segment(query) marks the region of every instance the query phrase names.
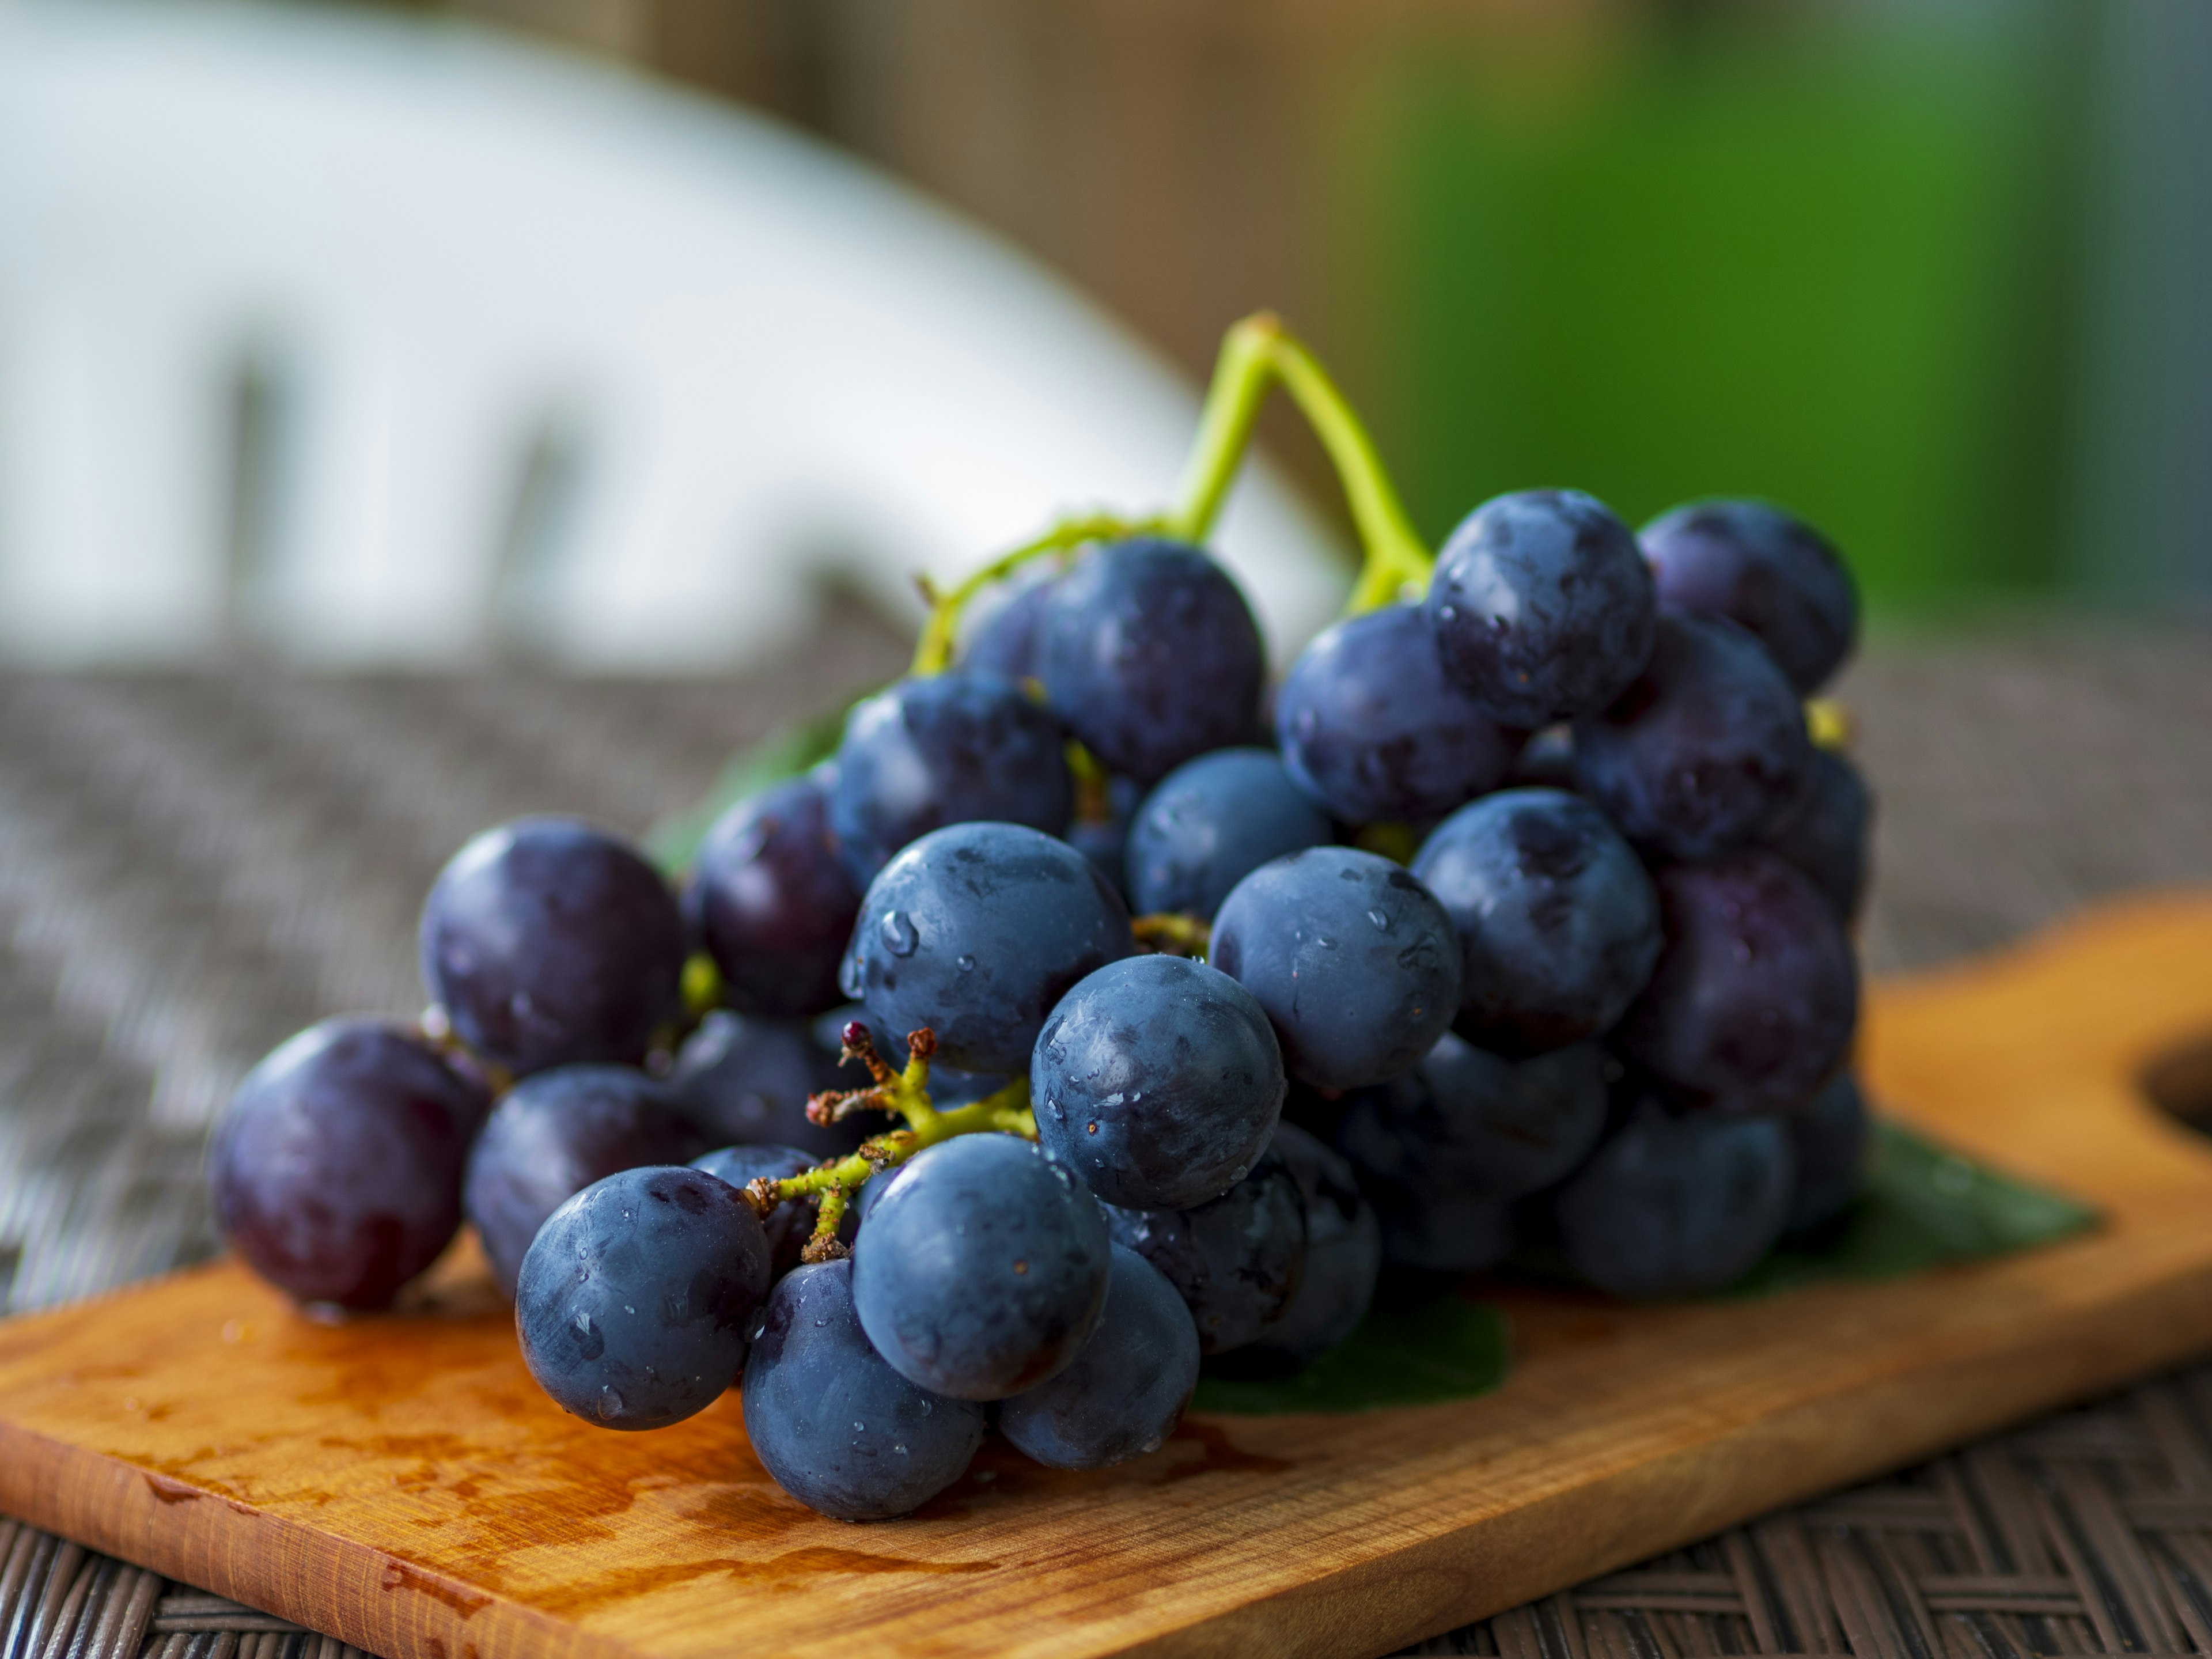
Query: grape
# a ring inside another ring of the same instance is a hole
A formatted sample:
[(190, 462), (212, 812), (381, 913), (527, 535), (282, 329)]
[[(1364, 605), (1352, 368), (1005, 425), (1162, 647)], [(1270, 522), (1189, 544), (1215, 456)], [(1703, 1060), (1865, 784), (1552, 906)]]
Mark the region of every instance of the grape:
[(1858, 601), (1850, 574), (1832, 546), (1808, 526), (1776, 507), (1750, 501), (1708, 501), (1679, 507), (1644, 527), (1641, 545), (1654, 574), (1659, 602), (1672, 610), (1729, 618), (1758, 636), (1801, 697), (1817, 692), (1849, 656), (1856, 639)]
[(209, 1159), (216, 1218), (231, 1245), (256, 1273), (301, 1302), (372, 1310), (388, 1306), (401, 1286), (431, 1265), (452, 1239), (461, 1220), (461, 1182), (470, 1144), (489, 1105), (487, 1097), (413, 1034), (380, 1020), (347, 1018), (324, 1021), (284, 1042), (247, 1073), (217, 1127)]
[(1577, 790), (1571, 726), (1561, 723), (1541, 729), (1529, 738), (1516, 757), (1506, 780), (1513, 787), (1554, 788), (1571, 793)]
[(702, 842), (683, 901), (687, 924), (720, 970), (726, 1000), (736, 1009), (770, 1016), (805, 1018), (837, 1003), (836, 972), (860, 902), (860, 892), (840, 862), (836, 842), (829, 830), (824, 780), (811, 775), (781, 782), (739, 803), (719, 817)]
[(1303, 791), (1339, 818), (1354, 823), (1432, 819), (1495, 786), (1506, 775), (1524, 735), (1503, 726), (1444, 674), (1425, 611), (1413, 605), (1394, 605), (1340, 621), (1314, 639), (1293, 664), (1276, 698), (1276, 731), (1285, 765)]
[(1858, 1196), (1870, 1125), (1863, 1097), (1854, 1077), (1844, 1072), (1829, 1081), (1804, 1108), (1783, 1117), (1792, 1146), (1795, 1179), (1783, 1233), (1787, 1237), (1800, 1238), (1816, 1234), (1846, 1212)]
[(523, 1257), (546, 1218), (571, 1195), (605, 1176), (641, 1166), (684, 1164), (707, 1149), (707, 1140), (666, 1089), (639, 1071), (614, 1066), (580, 1065), (537, 1073), (512, 1089), (493, 1110), (468, 1158), (464, 1203), (501, 1292), (513, 1299)]
[[(813, 1168), (817, 1160), (796, 1148), (769, 1145), (744, 1145), (724, 1147), (691, 1159), (691, 1167), (705, 1172), (741, 1191), (757, 1179), (785, 1180)], [(818, 1217), (819, 1200), (805, 1200), (780, 1203), (761, 1224), (769, 1252), (772, 1276), (779, 1279), (799, 1265), (802, 1252), (811, 1236)]]
[(1576, 1271), (1602, 1291), (1636, 1300), (1688, 1296), (1722, 1290), (1750, 1269), (1777, 1242), (1791, 1196), (1792, 1156), (1787, 1131), (1773, 1119), (1735, 1117), (1706, 1112), (1673, 1113), (1647, 1097), (1560, 1192), (1554, 1207), (1562, 1247)]
[(1789, 684), (1754, 639), (1730, 623), (1664, 612), (1644, 671), (1611, 708), (1576, 722), (1573, 738), (1578, 788), (1609, 812), (1631, 839), (1680, 859), (1707, 858), (1748, 841), (1774, 825), (1800, 796), (1813, 757), (1801, 704)]
[(1285, 1090), (1282, 1060), (1265, 1012), (1249, 991), (1212, 967), (1168, 956), (1141, 956), (1111, 963), (1083, 980), (1057, 1005), (1035, 1046), (1030, 1093), (1042, 1146), (1109, 1203), (1139, 1208), (1182, 1209), (1221, 1195), (1249, 1170), (1275, 1129)]
[(567, 1411), (609, 1428), (637, 1431), (661, 1428), (697, 1413), (732, 1386), (744, 1362), (748, 1327), (770, 1285), (770, 1251), (760, 1224), (741, 1194), (712, 1175), (693, 1169), (648, 1166), (611, 1174), (570, 1197), (549, 1217), (523, 1259), (516, 1295), (516, 1323), (523, 1358), (539, 1386)]
[(1657, 902), (1652, 884), (1635, 852), (1601, 811), (1576, 796), (1549, 789), (1523, 788), (1501, 792), (1462, 807), (1429, 836), (1411, 866), (1449, 915), (1462, 952), (1462, 999), (1455, 1028), (1473, 1042), (1509, 1056), (1535, 1054), (1601, 1033), (1614, 1024), (1649, 979), (1661, 947)]
[(1839, 923), (1810, 879), (1771, 854), (1751, 849), (1706, 865), (1668, 866), (1656, 878), (1666, 943), (1652, 980), (1617, 1030), (1620, 1050), (1696, 1100), (1741, 1110), (1785, 1109), (1803, 1100), (1842, 1063), (1857, 1019), (1857, 964)]
[(1873, 800), (1863, 778), (1847, 759), (1829, 750), (1815, 750), (1805, 788), (1781, 821), (1759, 838), (1759, 843), (1784, 858), (1811, 878), (1847, 927), (1856, 921), (1864, 897)]
[(1373, 1297), (1382, 1259), (1380, 1227), (1375, 1211), (1362, 1195), (1352, 1166), (1310, 1134), (1287, 1123), (1278, 1129), (1273, 1144), (1299, 1185), (1308, 1218), (1308, 1245), (1304, 1273), (1288, 1306), (1255, 1343), (1236, 1352), (1238, 1369), (1291, 1372), (1345, 1340), (1364, 1318)]
[(1023, 824), (1057, 836), (1068, 826), (1074, 788), (1065, 759), (1065, 739), (1052, 715), (1012, 683), (980, 672), (905, 680), (855, 705), (848, 715), (829, 792), (829, 819), (848, 872), (864, 885), (901, 849), (931, 830), (952, 823), (994, 820)]
[(1253, 870), (1275, 858), (1332, 840), (1331, 821), (1292, 781), (1279, 757), (1263, 748), (1231, 748), (1213, 751), (1177, 767), (1146, 797), (1129, 828), (1126, 861), (1130, 902), (1139, 914), (1183, 913), (1210, 920), (1231, 889)]
[(742, 1400), (747, 1436), (756, 1455), (782, 1489), (821, 1514), (851, 1521), (884, 1519), (909, 1512), (960, 1478), (982, 1441), (986, 1419), (982, 1406), (933, 1394), (915, 1385), (886, 1364), (869, 1344), (855, 1311), (849, 1261), (837, 1261), (799, 1267), (775, 1285), (744, 1368)]
[(1027, 1073), (1037, 1034), (1060, 997), (1087, 974), (1134, 951), (1126, 906), (1081, 853), (1046, 835), (1010, 823), (984, 823), (954, 825), (924, 836), (886, 866), (866, 891), (843, 969), (846, 993), (866, 1001), (872, 1026), (901, 1036), (926, 1026), (935, 1032), (938, 1054), (951, 1067), (1007, 1075)]
[(1078, 738), (1109, 769), (1150, 785), (1187, 760), (1214, 749), (1249, 740), (1255, 726), (1266, 668), (1265, 651), (1250, 610), (1233, 580), (1200, 549), (1158, 538), (1141, 538), (1100, 547), (1054, 584), (1039, 622), (1036, 671), (1052, 708)]
[(1197, 1334), (1189, 1312), (1172, 1285), (1146, 1260), (1119, 1244), (1111, 1248), (1107, 1294), (1097, 1327), (1073, 1363), (1052, 1379), (1002, 1401), (996, 1413), (999, 1429), (1013, 1445), (1036, 1461), (1052, 1468), (1081, 1469), (1105, 1468), (1158, 1449), (1174, 1430), (1195, 1388), (1200, 1358)]
[(1501, 495), (1477, 508), (1455, 529), (1439, 554), (1425, 606), (1444, 672), (1498, 721), (1528, 730), (1595, 712), (1613, 701), (1637, 675), (1651, 647), (1655, 611), (1654, 582), (1634, 538), (1611, 512), (1590, 495), (1571, 490), (1530, 490)]
[(867, 1078), (840, 1066), (834, 1052), (825, 1052), (805, 1025), (719, 1010), (708, 1015), (679, 1051), (667, 1082), (679, 1107), (716, 1143), (771, 1144), (792, 1146), (818, 1160), (842, 1155), (890, 1126), (882, 1113), (864, 1111), (833, 1125), (815, 1125), (806, 1116), (807, 1102), (814, 1093), (866, 1085)]
[(1106, 1208), (1113, 1240), (1146, 1258), (1175, 1287), (1193, 1316), (1203, 1354), (1227, 1352), (1255, 1340), (1290, 1307), (1304, 1270), (1308, 1226), (1304, 1198), (1286, 1160), (1271, 1147), (1241, 1181), (1218, 1198), (1187, 1210)]
[(1030, 1144), (1006, 1134), (973, 1134), (943, 1142), (909, 1159), (896, 1185), (871, 1210), (854, 1248), (853, 1296), (862, 1327), (885, 1362), (917, 1384), (957, 1399), (996, 1400), (1037, 1385), (1071, 1364), (1097, 1323), (1106, 1291), (1109, 1240), (1100, 1208), (1066, 1169), (1037, 1156)]
[(1013, 589), (988, 611), (974, 629), (958, 659), (961, 672), (993, 673), (1016, 685), (1037, 676), (1037, 646), (1041, 619), (1056, 577), (1048, 576), (1028, 581)]
[(1291, 1073), (1322, 1089), (1347, 1089), (1378, 1083), (1419, 1060), (1450, 1024), (1460, 1002), (1460, 948), (1445, 909), (1412, 874), (1380, 856), (1346, 848), (1319, 847), (1288, 855), (1254, 871), (1231, 892), (1218, 912), (1210, 947), (1211, 962), (1252, 992), (1270, 1017)]
[(454, 1031), (473, 1053), (521, 1077), (550, 1066), (586, 1061), (635, 1064), (644, 1058), (656, 1032), (680, 1014), (679, 980), (685, 953), (684, 925), (675, 900), (658, 872), (625, 842), (571, 819), (525, 818), (477, 836), (444, 867), (426, 900), (419, 926), (422, 975), (432, 997), (444, 1007)]
[(1077, 816), (1070, 823), (1065, 839), (1089, 859), (1112, 887), (1126, 899), (1128, 892), (1126, 851), (1133, 816), (1144, 795), (1133, 780), (1117, 776), (1106, 781), (1106, 817), (1100, 818)]

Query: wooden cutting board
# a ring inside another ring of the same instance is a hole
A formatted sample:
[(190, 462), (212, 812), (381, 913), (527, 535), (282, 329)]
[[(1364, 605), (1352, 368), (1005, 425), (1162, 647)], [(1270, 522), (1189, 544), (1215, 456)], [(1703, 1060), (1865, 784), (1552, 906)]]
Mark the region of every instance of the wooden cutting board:
[(0, 1325), (0, 1510), (399, 1659), (498, 1659), (506, 1655), (1375, 1655), (2212, 1348), (2212, 1145), (2154, 1109), (2137, 1085), (2146, 1066), (2212, 1034), (2212, 896), (2148, 897), (2087, 917), (1999, 958), (1875, 988), (1864, 1065), (1886, 1109), (1942, 1140), (2104, 1208), (2106, 1225), (2059, 1245), (1885, 1284), (1831, 1282), (1768, 1300), (1637, 1310), (1562, 1291), (1514, 1298), (1517, 1367), (1502, 1390), (1478, 1400), (1351, 1417), (1193, 1418), (1160, 1454), (1098, 1475), (1054, 1474), (997, 1449), (918, 1517), (862, 1527), (820, 1519), (780, 1493), (750, 1455), (734, 1395), (695, 1421), (651, 1435), (611, 1435), (562, 1414), (535, 1390), (517, 1358), (508, 1319), (478, 1279), (450, 1280), (428, 1311), (328, 1328), (305, 1322), (240, 1270), (219, 1265), (66, 1310)]

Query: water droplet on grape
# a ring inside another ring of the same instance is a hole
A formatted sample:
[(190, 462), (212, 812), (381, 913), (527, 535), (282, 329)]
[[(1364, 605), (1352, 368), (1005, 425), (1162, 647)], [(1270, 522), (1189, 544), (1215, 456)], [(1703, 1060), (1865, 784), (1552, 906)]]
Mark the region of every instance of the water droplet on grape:
[(976, 965), (975, 958), (972, 955), (962, 954), (956, 958), (956, 966), (960, 972), (965, 973), (972, 972)]
[(886, 948), (895, 956), (901, 957), (910, 956), (919, 945), (918, 933), (912, 922), (903, 913), (893, 909), (884, 915), (880, 928)]
[(908, 1449), (903, 1443), (895, 1442), (891, 1449), (896, 1454), (902, 1455), (908, 1455)]
[(1380, 908), (1367, 910), (1367, 918), (1379, 931), (1387, 933), (1392, 931), (1395, 919)]
[(866, 1432), (866, 1425), (864, 1422), (857, 1419), (853, 1422), (854, 1432)]
[(603, 1388), (598, 1405), (599, 1413), (604, 1420), (611, 1420), (619, 1415), (624, 1408), (624, 1403), (620, 1395), (610, 1388)]

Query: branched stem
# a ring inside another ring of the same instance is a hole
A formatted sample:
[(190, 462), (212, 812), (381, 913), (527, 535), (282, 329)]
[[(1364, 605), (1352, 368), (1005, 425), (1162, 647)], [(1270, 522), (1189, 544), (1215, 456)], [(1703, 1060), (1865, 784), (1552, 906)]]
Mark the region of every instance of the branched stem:
[(976, 571), (948, 591), (940, 592), (925, 580), (922, 591), (932, 609), (919, 641), (911, 669), (914, 677), (923, 678), (943, 672), (951, 663), (958, 625), (968, 605), (977, 594), (1039, 557), (1069, 550), (1090, 542), (1123, 539), (1164, 527), (1159, 520), (1133, 520), (1103, 514), (1063, 520), (1038, 538), (1012, 550)]

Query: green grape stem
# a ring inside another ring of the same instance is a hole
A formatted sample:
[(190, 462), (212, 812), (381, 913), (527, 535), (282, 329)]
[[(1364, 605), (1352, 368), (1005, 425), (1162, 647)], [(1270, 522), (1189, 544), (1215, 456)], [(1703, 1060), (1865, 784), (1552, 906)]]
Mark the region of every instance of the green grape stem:
[(933, 608), (919, 640), (910, 671), (916, 678), (940, 674), (951, 665), (958, 625), (969, 603), (981, 592), (1041, 556), (1069, 551), (1090, 542), (1122, 539), (1164, 527), (1158, 520), (1134, 520), (1102, 514), (1064, 519), (1040, 537), (999, 556), (949, 590), (940, 591), (925, 579), (921, 590)]
[(1182, 913), (1157, 913), (1134, 918), (1131, 926), (1138, 945), (1156, 954), (1168, 954), (1204, 959), (1210, 946), (1210, 924), (1197, 916)]

